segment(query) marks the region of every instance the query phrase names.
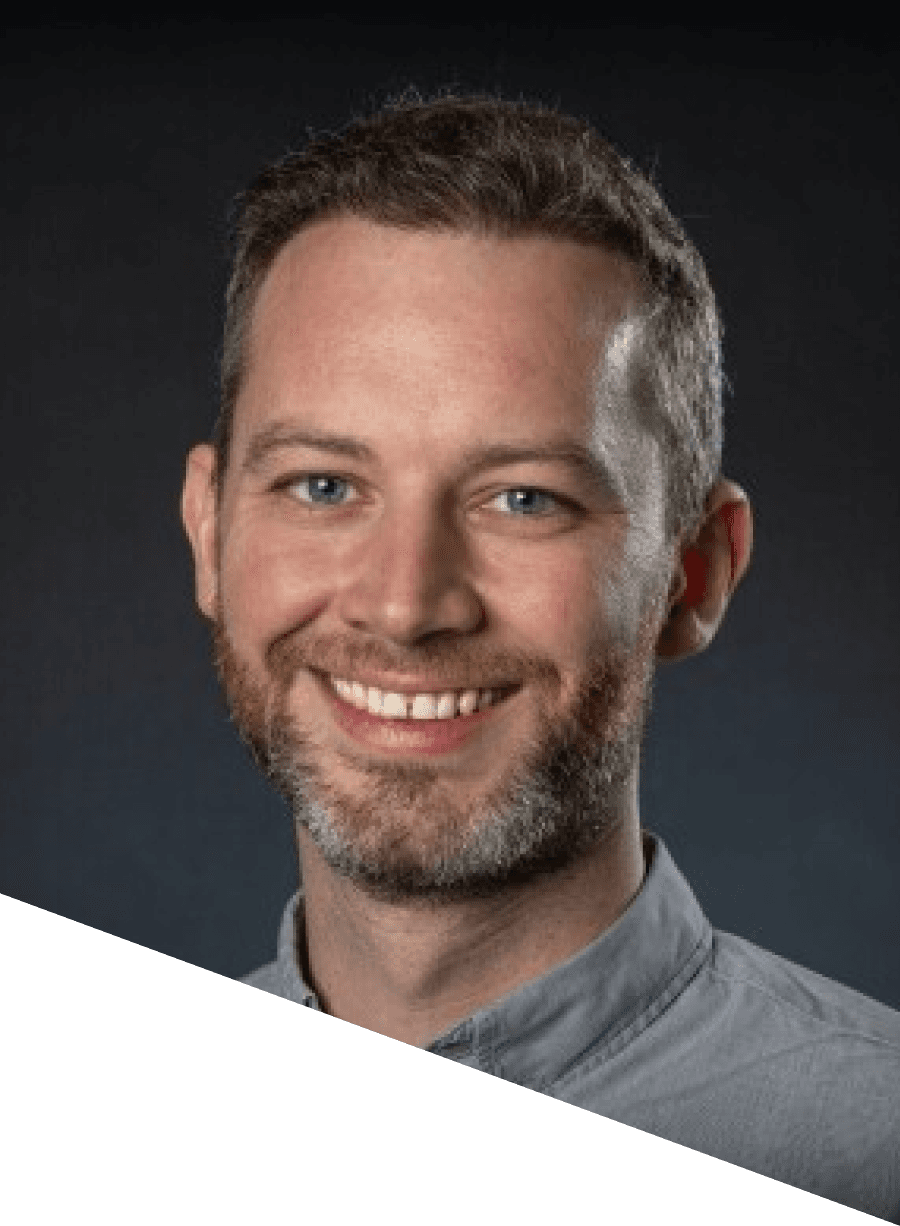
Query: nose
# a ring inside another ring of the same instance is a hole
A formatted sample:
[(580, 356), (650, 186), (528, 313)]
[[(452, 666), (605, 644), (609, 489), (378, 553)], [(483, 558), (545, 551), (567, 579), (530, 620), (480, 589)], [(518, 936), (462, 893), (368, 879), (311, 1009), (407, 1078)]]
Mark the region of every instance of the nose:
[(339, 614), (353, 628), (407, 647), (439, 634), (467, 634), (477, 630), (484, 617), (483, 603), (473, 585), (466, 545), (461, 531), (441, 509), (428, 510), (407, 505), (385, 512), (363, 542), (339, 600)]

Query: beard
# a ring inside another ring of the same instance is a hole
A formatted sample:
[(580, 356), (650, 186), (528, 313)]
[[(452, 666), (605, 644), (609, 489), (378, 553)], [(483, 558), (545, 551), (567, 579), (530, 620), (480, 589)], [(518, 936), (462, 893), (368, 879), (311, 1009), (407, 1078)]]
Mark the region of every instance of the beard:
[[(290, 805), (298, 831), (305, 828), (327, 865), (370, 895), (386, 901), (459, 901), (492, 896), (573, 864), (619, 828), (627, 811), (627, 796), (636, 779), (642, 739), (650, 707), (657, 622), (651, 611), (643, 618), (634, 643), (596, 649), (584, 679), (562, 715), (553, 699), (561, 690), (562, 678), (552, 662), (519, 653), (484, 655), (461, 643), (430, 643), (396, 654), (377, 642), (352, 643), (299, 630), (278, 638), (265, 653), (267, 681), (260, 683), (232, 645), (220, 611), (212, 623), (214, 661), (233, 721), (259, 767)], [(537, 695), (536, 732), (522, 742), (502, 776), (475, 799), (463, 800), (459, 783), (431, 763), (376, 760), (321, 745), (315, 727), (305, 727), (291, 712), (289, 702), (293, 680), (303, 668), (346, 678), (361, 675), (365, 671), (413, 671), (481, 678), (486, 689), (493, 678), (516, 678)], [(358, 776), (355, 788), (339, 781), (349, 768)]]

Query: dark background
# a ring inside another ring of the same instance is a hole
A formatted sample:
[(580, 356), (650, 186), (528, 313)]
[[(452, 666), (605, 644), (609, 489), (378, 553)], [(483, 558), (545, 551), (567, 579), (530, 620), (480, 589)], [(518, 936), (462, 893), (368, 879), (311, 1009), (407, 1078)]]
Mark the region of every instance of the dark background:
[(389, 91), (451, 84), (541, 99), (588, 117), (657, 181), (705, 256), (724, 317), (727, 372), (726, 472), (748, 488), (757, 510), (755, 563), (710, 651), (660, 674), (641, 791), (644, 822), (662, 835), (715, 923), (900, 1008), (898, 736), (897, 274), (896, 85), (885, 31), (854, 42), (822, 32), (791, 40), (761, 29), (697, 30), (597, 26), (395, 24), (318, 21), (20, 27), (7, 32), (0, 73), (6, 152), (2, 208), (3, 340), (0, 806), (0, 892), (230, 976), (272, 957), (278, 916), (297, 879), (289, 816), (243, 754), (217, 693), (177, 512), (185, 451), (212, 426), (229, 200), (263, 164), (301, 142), (307, 127), (334, 127)]

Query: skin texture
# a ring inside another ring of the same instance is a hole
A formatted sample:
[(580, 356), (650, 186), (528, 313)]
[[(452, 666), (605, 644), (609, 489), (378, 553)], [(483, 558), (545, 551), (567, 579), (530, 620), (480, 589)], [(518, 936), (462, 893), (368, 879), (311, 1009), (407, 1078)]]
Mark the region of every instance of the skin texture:
[[(707, 519), (691, 541), (667, 540), (663, 524), (663, 455), (621, 402), (600, 392), (611, 342), (639, 290), (627, 261), (601, 250), (551, 238), (504, 239), (393, 230), (347, 216), (309, 226), (280, 253), (261, 289), (254, 314), (247, 377), (238, 402), (229, 467), (217, 489), (212, 448), (202, 444), (189, 455), (182, 508), (195, 559), (198, 608), (214, 623), (217, 660), (237, 724), (262, 760), (278, 758), (280, 784), (296, 807), (306, 910), (305, 972), (329, 1013), (406, 1041), (424, 1044), (461, 1018), (569, 957), (613, 922), (639, 888), (644, 871), (638, 810), (638, 750), (655, 657), (677, 660), (707, 646), (749, 561), (752, 531), (749, 504), (740, 488), (723, 480), (709, 495)], [(348, 721), (324, 674), (409, 693), (505, 685), (511, 692), (452, 744), (435, 743), (433, 724)], [(485, 832), (524, 781), (536, 793), (540, 765), (565, 799), (560, 811), (597, 809), (595, 826), (563, 831), (527, 864), (486, 873)], [(598, 461), (591, 473), (568, 459), (499, 457), (497, 447), (563, 447)], [(435, 868), (456, 856), (456, 886), (439, 888)], [(353, 850), (355, 869), (337, 866), (326, 837)], [(584, 767), (596, 746), (606, 747), (593, 772)], [(326, 433), (345, 441), (313, 446)]]

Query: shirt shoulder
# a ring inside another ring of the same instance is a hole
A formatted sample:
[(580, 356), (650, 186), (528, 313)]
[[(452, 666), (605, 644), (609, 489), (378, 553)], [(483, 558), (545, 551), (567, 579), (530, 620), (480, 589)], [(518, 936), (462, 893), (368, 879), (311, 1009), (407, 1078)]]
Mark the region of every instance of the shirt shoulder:
[(720, 981), (748, 1003), (755, 998), (768, 1013), (777, 1015), (788, 1029), (805, 1028), (812, 1037), (844, 1036), (849, 1039), (868, 1040), (900, 1060), (900, 1013), (860, 992), (729, 933), (716, 930), (707, 969), (709, 976)]
[(278, 996), (284, 996), (283, 983), (283, 978), (277, 961), (272, 961), (257, 968), (246, 975), (241, 977), (240, 982)]
[(318, 1010), (320, 1006), (314, 993), (304, 982), (297, 969), (292, 957), (283, 954), (276, 959), (257, 968), (241, 978), (240, 982), (280, 998)]
[(707, 957), (677, 997), (649, 1010), (606, 1060), (588, 1061), (553, 1092), (570, 1102), (731, 1163), (891, 1221), (900, 1210), (900, 1014), (865, 995), (731, 934), (715, 930)]

